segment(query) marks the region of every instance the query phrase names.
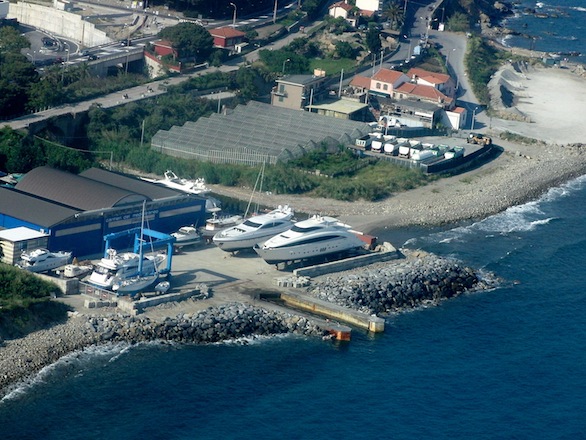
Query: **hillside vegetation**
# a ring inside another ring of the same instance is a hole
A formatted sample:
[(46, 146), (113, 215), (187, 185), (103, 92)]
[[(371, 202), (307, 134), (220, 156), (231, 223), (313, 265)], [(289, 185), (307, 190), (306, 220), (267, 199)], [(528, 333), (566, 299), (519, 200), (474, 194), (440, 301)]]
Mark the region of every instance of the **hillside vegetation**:
[(10, 338), (19, 337), (52, 324), (66, 320), (68, 307), (61, 303), (51, 300), (51, 296), (55, 294), (58, 290), (57, 286), (52, 283), (44, 281), (30, 273), (12, 266), (0, 263), (0, 340)]

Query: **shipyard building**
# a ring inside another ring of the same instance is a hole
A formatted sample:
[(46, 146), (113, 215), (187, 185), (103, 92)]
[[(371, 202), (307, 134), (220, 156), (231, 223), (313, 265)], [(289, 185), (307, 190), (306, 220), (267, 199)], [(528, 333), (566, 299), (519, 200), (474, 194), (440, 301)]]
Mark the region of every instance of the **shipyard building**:
[[(145, 227), (164, 233), (174, 232), (182, 226), (191, 225), (202, 226), (205, 222), (205, 199), (128, 176), (98, 168), (91, 168), (77, 175), (46, 167), (39, 167), (29, 172), (13, 187), (0, 187), (0, 230), (0, 243), (3, 255), (14, 255), (38, 245), (40, 238), (51, 251), (63, 250), (70, 251), (78, 258), (95, 256), (104, 252), (104, 235), (140, 227), (144, 223)], [(8, 234), (6, 230), (25, 231), (38, 231), (43, 237), (34, 236), (31, 240), (22, 239), (20, 234)], [(118, 249), (131, 247), (134, 236), (128, 235), (111, 244)]]

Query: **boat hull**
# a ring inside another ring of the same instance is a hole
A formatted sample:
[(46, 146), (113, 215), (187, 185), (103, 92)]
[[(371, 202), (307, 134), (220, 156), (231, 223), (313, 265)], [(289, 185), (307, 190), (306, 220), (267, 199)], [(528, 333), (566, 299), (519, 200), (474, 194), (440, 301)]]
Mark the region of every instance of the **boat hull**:
[(323, 257), (335, 254), (346, 253), (362, 247), (363, 243), (358, 240), (349, 240), (346, 238), (339, 238), (341, 239), (330, 240), (327, 244), (319, 242), (311, 245), (304, 245), (290, 246), (279, 248), (267, 248), (262, 246), (256, 245), (254, 247), (255, 252), (269, 264), (278, 264), (291, 261), (302, 260), (319, 257)]
[(246, 249), (252, 249), (254, 246), (267, 240), (273, 236), (282, 232), (291, 226), (288, 226), (281, 230), (272, 231), (268, 234), (259, 234), (247, 237), (220, 237), (218, 234), (213, 237), (213, 241), (221, 250), (228, 252), (233, 252)]

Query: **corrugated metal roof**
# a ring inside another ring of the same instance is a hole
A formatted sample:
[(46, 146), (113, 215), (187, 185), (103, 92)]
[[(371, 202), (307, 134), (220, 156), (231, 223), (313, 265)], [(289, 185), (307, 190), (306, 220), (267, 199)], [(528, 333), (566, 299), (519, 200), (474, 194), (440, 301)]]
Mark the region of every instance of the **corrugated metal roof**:
[(79, 176), (113, 186), (124, 190), (143, 195), (153, 200), (179, 196), (183, 194), (179, 191), (160, 185), (153, 184), (132, 176), (125, 175), (120, 173), (113, 172), (98, 168), (91, 168), (79, 174)]
[(17, 190), (58, 202), (82, 210), (93, 210), (138, 203), (149, 199), (145, 196), (90, 179), (54, 169), (49, 167), (39, 167), (26, 174), (16, 186)]
[(36, 230), (25, 227), (17, 227), (0, 231), (0, 239), (14, 242), (19, 241), (29, 240), (36, 239), (49, 236), (50, 235)]
[(19, 219), (23, 221), (43, 227), (48, 229), (57, 224), (73, 216), (81, 210), (76, 209), (59, 204), (10, 188), (0, 187), (0, 205), (2, 208), (2, 213), (7, 216)]

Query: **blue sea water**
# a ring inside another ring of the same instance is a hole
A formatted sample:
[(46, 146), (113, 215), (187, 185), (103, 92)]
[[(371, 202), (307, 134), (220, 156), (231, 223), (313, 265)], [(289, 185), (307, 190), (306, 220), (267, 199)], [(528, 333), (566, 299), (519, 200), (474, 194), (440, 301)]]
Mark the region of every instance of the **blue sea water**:
[(575, 62), (586, 63), (586, 3), (582, 0), (548, 0), (541, 2), (533, 0), (520, 0), (515, 2), (515, 15), (504, 22), (504, 26), (516, 32), (520, 35), (509, 36), (502, 42), (506, 45), (536, 50), (535, 51), (568, 54), (572, 52), (579, 53), (579, 56), (564, 56)]
[(497, 275), (501, 280), (497, 288), (445, 301), (436, 307), (425, 308), (388, 318), (386, 333), (376, 336), (354, 329), (351, 343), (334, 343), (319, 339), (285, 336), (203, 346), (156, 344), (102, 347), (71, 356), (47, 369), (34, 381), (0, 402), (0, 437), (4, 439), (317, 439), (574, 439), (586, 437), (586, 420), (583, 407), (586, 391), (586, 308), (583, 273), (586, 257), (586, 175), (550, 191), (537, 201), (518, 206), (481, 221), (444, 230), (379, 231), (389, 239), (414, 235), (403, 245), (461, 259), (465, 264)]

